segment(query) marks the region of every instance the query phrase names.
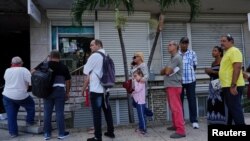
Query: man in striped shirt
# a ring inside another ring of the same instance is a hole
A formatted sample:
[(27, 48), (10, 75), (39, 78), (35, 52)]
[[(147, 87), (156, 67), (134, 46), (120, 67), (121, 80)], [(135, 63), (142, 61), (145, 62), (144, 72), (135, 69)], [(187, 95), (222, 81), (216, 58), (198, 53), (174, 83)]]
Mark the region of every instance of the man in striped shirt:
[(195, 52), (190, 49), (188, 49), (189, 41), (190, 40), (186, 37), (182, 37), (180, 41), (180, 48), (179, 53), (182, 57), (183, 61), (183, 66), (182, 85), (182, 92), (181, 96), (182, 102), (183, 104), (184, 96), (185, 92), (187, 97), (188, 102), (189, 112), (189, 119), (194, 129), (198, 129), (199, 127), (198, 121), (197, 118), (197, 112), (196, 95), (195, 91), (196, 83), (196, 77), (195, 72), (197, 64), (197, 57)]

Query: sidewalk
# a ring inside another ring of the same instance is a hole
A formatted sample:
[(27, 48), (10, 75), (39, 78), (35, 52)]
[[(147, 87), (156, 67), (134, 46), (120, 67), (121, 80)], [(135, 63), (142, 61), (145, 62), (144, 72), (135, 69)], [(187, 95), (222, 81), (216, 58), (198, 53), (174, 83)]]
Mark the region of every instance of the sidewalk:
[[(166, 130), (166, 127), (170, 125), (170, 123), (166, 124), (167, 123), (159, 123), (153, 122), (148, 124), (148, 135), (147, 137), (143, 137), (134, 132), (135, 126), (135, 125), (120, 126), (115, 128), (115, 132), (116, 138), (112, 139), (103, 136), (103, 141), (207, 141), (207, 126), (206, 119), (202, 118), (199, 119), (200, 128), (198, 129), (194, 129), (192, 128), (190, 123), (186, 121), (186, 137), (178, 139), (172, 139), (168, 136), (174, 132)], [(15, 138), (10, 138), (7, 130), (1, 129), (0, 130), (0, 141), (43, 141), (43, 135), (41, 134), (32, 134), (19, 132), (19, 136)], [(93, 134), (88, 134), (86, 129), (80, 129), (74, 128), (76, 129), (68, 129), (69, 132), (70, 130), (70, 136), (69, 136), (63, 140), (66, 141), (86, 141), (87, 139), (88, 138), (93, 137)], [(50, 141), (58, 141), (57, 136), (57, 130), (54, 130), (52, 134), (52, 139), (51, 137)], [(246, 114), (245, 116), (246, 124), (250, 125), (250, 114)]]

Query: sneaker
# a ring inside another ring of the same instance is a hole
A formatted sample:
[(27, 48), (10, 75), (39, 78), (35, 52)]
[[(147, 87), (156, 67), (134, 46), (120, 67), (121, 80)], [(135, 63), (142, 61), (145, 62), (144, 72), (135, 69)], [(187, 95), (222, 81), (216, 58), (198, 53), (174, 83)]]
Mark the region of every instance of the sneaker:
[(199, 129), (199, 124), (197, 122), (193, 122), (195, 123), (192, 123), (193, 129)]
[(0, 114), (0, 120), (4, 120), (8, 118), (7, 117), (6, 114)]
[(185, 134), (181, 135), (183, 134), (174, 133), (170, 135), (170, 138), (176, 138), (174, 139), (185, 137), (187, 136)]
[(102, 141), (102, 139), (99, 139), (95, 137), (91, 138), (88, 138), (87, 141)]
[(140, 131), (137, 127), (135, 130), (135, 132), (139, 132)]
[(104, 135), (111, 138), (115, 138), (115, 134), (110, 132), (105, 132)]
[(167, 130), (174, 131), (176, 130), (176, 128), (172, 126), (171, 127), (167, 127)]
[(69, 132), (64, 132), (64, 135), (62, 136), (58, 136), (58, 139), (63, 139), (69, 136)]
[(50, 135), (45, 133), (44, 136), (44, 140), (50, 140), (51, 136)]
[(10, 137), (13, 138), (17, 137), (19, 135), (15, 134), (11, 134)]

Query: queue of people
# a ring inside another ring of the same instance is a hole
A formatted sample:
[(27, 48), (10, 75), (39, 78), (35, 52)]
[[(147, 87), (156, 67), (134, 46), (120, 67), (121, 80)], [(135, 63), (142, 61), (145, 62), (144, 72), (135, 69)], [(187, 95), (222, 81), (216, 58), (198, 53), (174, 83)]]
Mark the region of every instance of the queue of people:
[[(211, 67), (204, 69), (205, 73), (209, 75), (210, 79), (207, 104), (207, 116), (208, 124), (244, 125), (245, 123), (241, 102), (243, 91), (245, 84), (242, 68), (243, 59), (242, 54), (238, 48), (234, 46), (234, 39), (230, 34), (221, 36), (221, 47), (217, 46), (213, 47), (212, 52), (212, 56), (215, 60), (211, 63)], [(182, 138), (186, 136), (183, 102), (186, 94), (188, 104), (189, 116), (189, 120), (192, 125), (193, 129), (199, 129), (199, 125), (197, 117), (196, 88), (196, 76), (195, 72), (198, 64), (196, 52), (188, 48), (190, 40), (186, 37), (182, 37), (179, 42), (171, 41), (168, 44), (167, 49), (171, 57), (169, 61), (159, 73), (164, 76), (164, 84), (166, 95), (166, 100), (170, 108), (172, 116), (172, 125), (166, 129), (176, 131), (169, 138)], [(107, 125), (107, 130), (103, 135), (111, 138), (115, 138), (112, 112), (109, 100), (109, 89), (105, 89), (102, 85), (100, 79), (103, 74), (102, 65), (103, 67), (103, 56), (99, 53), (95, 53), (98, 51), (105, 54), (105, 50), (103, 46), (102, 41), (98, 39), (93, 39), (90, 44), (90, 48), (92, 53), (84, 66), (83, 72), (84, 76), (83, 91), (88, 89), (90, 93), (90, 97), (92, 112), (94, 137), (86, 139), (89, 141), (102, 141), (102, 109)], [(8, 118), (8, 126), (10, 137), (18, 137), (17, 114), (20, 106), (23, 106), (27, 112), (27, 117), (26, 122), (28, 126), (35, 124), (35, 104), (33, 99), (28, 93), (31, 87), (31, 73), (39, 69), (40, 65), (34, 68), (31, 72), (22, 66), (23, 63), (21, 58), (17, 56), (12, 58), (11, 63), (11, 67), (6, 70), (4, 75), (5, 83), (3, 94), (3, 101)], [(47, 140), (51, 139), (51, 119), (54, 106), (55, 107), (58, 132), (58, 139), (63, 139), (69, 135), (69, 132), (65, 131), (64, 116), (64, 109), (65, 101), (69, 99), (71, 83), (71, 76), (68, 69), (64, 64), (60, 62), (60, 53), (57, 51), (51, 51), (49, 58), (49, 66), (53, 71), (53, 89), (48, 98), (44, 99), (44, 139)], [(146, 118), (148, 109), (146, 100), (148, 85), (147, 81), (149, 77), (148, 67), (144, 61), (144, 56), (143, 52), (135, 52), (131, 65), (130, 76), (132, 79), (132, 85), (134, 90), (131, 94), (134, 108), (136, 108), (139, 121), (138, 126), (135, 131), (142, 135), (147, 135), (147, 122)], [(215, 89), (213, 86), (214, 80), (219, 80), (221, 87)], [(249, 65), (247, 71), (250, 72)]]

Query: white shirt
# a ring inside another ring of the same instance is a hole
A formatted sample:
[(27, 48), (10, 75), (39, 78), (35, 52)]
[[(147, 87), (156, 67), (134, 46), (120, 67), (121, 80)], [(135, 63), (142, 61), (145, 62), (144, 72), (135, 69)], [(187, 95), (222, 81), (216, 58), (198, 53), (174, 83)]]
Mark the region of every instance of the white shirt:
[[(83, 73), (87, 75), (90, 75), (90, 81), (89, 88), (90, 92), (101, 93), (105, 92), (104, 91), (104, 89), (100, 82), (100, 78), (102, 77), (103, 73), (102, 68), (103, 62), (103, 58), (101, 54), (97, 53), (93, 53), (88, 59), (87, 63), (85, 64), (83, 69)], [(103, 49), (101, 49), (97, 50), (105, 54), (105, 50)]]
[(5, 86), (3, 91), (3, 95), (11, 99), (17, 100), (21, 100), (26, 98), (30, 95), (27, 92), (28, 86), (31, 85), (31, 74), (29, 70), (23, 67), (13, 67), (6, 69), (4, 76), (5, 82)]

